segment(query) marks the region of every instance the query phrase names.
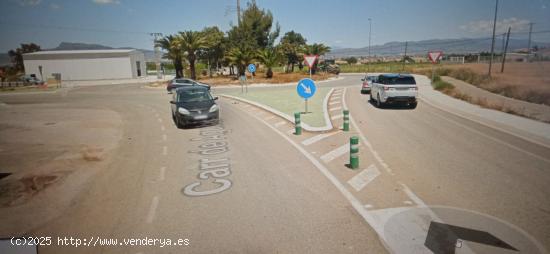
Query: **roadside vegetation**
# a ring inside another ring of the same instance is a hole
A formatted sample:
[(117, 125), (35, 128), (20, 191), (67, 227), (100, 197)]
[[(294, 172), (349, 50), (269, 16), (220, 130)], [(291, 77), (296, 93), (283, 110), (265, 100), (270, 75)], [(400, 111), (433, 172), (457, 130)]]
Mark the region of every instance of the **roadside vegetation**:
[[(302, 75), (293, 75), (295, 65), (304, 74), (309, 72), (304, 70), (302, 64), (304, 54), (311, 54), (323, 55), (330, 52), (330, 47), (320, 43), (306, 44), (307, 40), (299, 33), (292, 31), (287, 32), (280, 39), (280, 43), (276, 43), (280, 33), (280, 27), (278, 23), (274, 22), (274, 18), (271, 12), (260, 8), (254, 1), (248, 3), (240, 17), (237, 25), (232, 25), (228, 31), (224, 32), (215, 26), (207, 27), (200, 31), (189, 30), (165, 36), (155, 43), (165, 51), (164, 57), (172, 61), (172, 65), (175, 70), (176, 77), (188, 76), (193, 79), (206, 79), (213, 83), (218, 79), (223, 80), (229, 79), (235, 81), (240, 76), (246, 74), (248, 64), (254, 64), (258, 67), (255, 75), (273, 81), (267, 83), (276, 83), (280, 80), (292, 79)], [(312, 67), (312, 73), (316, 73), (317, 67), (316, 65)], [(286, 78), (277, 78), (275, 77), (291, 74)], [(281, 66), (283, 71), (278, 71)]]

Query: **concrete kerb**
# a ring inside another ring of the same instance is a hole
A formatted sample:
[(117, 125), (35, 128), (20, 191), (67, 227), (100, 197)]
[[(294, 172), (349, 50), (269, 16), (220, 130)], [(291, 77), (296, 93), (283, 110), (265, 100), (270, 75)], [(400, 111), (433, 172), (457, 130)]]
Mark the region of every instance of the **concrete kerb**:
[[(322, 132), (332, 130), (333, 126), (328, 112), (328, 101), (334, 90), (332, 87), (331, 90), (327, 94), (324, 99), (323, 104), (323, 111), (325, 122), (325, 126), (319, 127), (313, 127), (305, 123), (301, 123), (303, 129), (310, 132)], [(220, 96), (240, 101), (260, 108), (270, 112), (283, 118), (293, 124), (294, 124), (294, 117), (287, 114), (266, 105), (238, 97), (230, 95), (224, 94), (220, 94)]]

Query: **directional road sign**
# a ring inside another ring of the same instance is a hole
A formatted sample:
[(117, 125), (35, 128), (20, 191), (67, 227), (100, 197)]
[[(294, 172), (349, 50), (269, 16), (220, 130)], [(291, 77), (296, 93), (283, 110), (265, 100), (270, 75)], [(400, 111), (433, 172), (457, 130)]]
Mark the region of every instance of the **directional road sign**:
[(299, 81), (297, 87), (297, 92), (299, 96), (305, 99), (307, 99), (311, 97), (315, 94), (316, 90), (316, 88), (315, 84), (313, 80), (308, 78), (304, 78)]
[(254, 73), (256, 70), (256, 66), (253, 64), (249, 64), (248, 66), (248, 70), (250, 73)]

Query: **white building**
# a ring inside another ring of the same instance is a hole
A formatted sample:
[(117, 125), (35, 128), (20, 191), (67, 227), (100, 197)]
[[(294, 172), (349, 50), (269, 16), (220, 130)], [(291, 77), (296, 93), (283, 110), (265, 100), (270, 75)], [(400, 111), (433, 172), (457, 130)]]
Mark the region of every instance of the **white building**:
[(23, 54), (25, 73), (27, 75), (35, 74), (38, 79), (46, 80), (54, 74), (59, 73), (62, 80), (91, 80), (114, 79), (128, 79), (146, 76), (146, 65), (143, 52), (133, 49), (115, 49), (111, 50), (74, 50), (52, 51), (42, 51)]

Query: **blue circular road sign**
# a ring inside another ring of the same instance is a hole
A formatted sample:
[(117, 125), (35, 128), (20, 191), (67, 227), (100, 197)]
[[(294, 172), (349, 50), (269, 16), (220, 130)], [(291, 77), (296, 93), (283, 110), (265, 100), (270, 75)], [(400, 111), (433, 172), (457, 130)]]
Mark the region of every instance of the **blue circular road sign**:
[(305, 99), (307, 99), (311, 97), (315, 94), (316, 90), (316, 88), (315, 84), (313, 80), (309, 78), (304, 78), (299, 81), (297, 87), (297, 92), (299, 96)]
[(253, 64), (249, 64), (248, 66), (248, 70), (250, 73), (254, 73), (256, 70), (256, 66)]

